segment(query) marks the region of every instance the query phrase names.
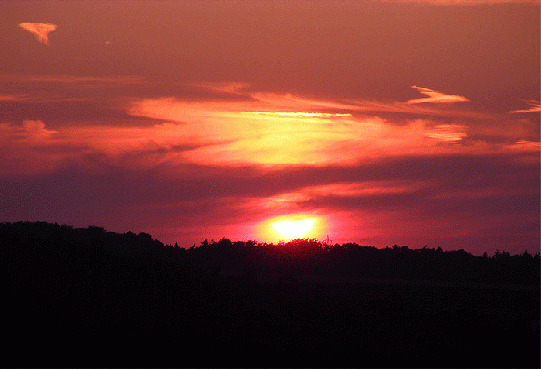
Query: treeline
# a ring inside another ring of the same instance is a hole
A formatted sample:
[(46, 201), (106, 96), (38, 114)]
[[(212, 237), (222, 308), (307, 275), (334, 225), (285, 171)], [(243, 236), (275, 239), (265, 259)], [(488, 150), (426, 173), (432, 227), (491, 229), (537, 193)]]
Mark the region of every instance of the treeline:
[(3, 347), (3, 365), (8, 366), (129, 365), (228, 366), (537, 366), (539, 337), (539, 255), (498, 253), (491, 256), (474, 256), (464, 251), (445, 252), (440, 249), (412, 249), (397, 246), (381, 249), (353, 244), (328, 245), (312, 240), (298, 240), (277, 245), (252, 242), (206, 241), (189, 249), (166, 245), (144, 233), (112, 233), (98, 227), (79, 228), (41, 222), (0, 223), (0, 307), (4, 318), (3, 335), (8, 341)]
[(531, 255), (527, 252), (517, 255), (498, 251), (493, 255), (475, 256), (463, 250), (447, 251), (427, 247), (416, 249), (396, 245), (382, 249), (371, 246), (361, 246), (355, 243), (329, 245), (313, 239), (299, 239), (284, 243), (274, 244), (238, 241), (234, 242), (225, 238), (218, 241), (203, 241), (200, 246), (193, 246), (187, 251), (191, 258), (203, 264), (229, 275), (237, 274), (242, 272), (256, 275), (265, 280), (288, 277), (307, 282), (339, 282), (373, 280), (439, 281), (453, 283), (495, 283), (527, 285), (540, 285), (540, 254)]

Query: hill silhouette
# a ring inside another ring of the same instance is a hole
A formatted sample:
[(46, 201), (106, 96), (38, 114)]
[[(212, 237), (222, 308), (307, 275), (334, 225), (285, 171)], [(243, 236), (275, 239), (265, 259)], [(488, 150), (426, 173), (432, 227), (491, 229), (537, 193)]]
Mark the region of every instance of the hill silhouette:
[(540, 285), (540, 254), (511, 255), (504, 251), (492, 255), (474, 256), (462, 250), (414, 249), (397, 245), (383, 249), (353, 244), (329, 245), (313, 240), (295, 240), (287, 243), (273, 244), (231, 240), (205, 241), (188, 249), (166, 245), (145, 233), (115, 233), (93, 226), (84, 229), (41, 222), (0, 223), (1, 305), (5, 321), (3, 332), (8, 341), (4, 346), (4, 366), (78, 365), (284, 366), (538, 366)]

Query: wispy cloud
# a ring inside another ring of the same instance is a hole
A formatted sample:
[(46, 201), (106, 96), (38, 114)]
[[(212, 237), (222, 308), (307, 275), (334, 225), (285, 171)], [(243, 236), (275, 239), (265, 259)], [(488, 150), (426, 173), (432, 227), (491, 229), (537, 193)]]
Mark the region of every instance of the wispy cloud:
[(27, 95), (21, 94), (0, 94), (0, 102), (19, 102), (24, 101), (28, 99)]
[(429, 103), (448, 103), (461, 102), (465, 102), (470, 101), (463, 96), (455, 95), (449, 95), (439, 92), (433, 90), (428, 88), (419, 87), (415, 86), (410, 86), (418, 91), (422, 94), (427, 96), (429, 96), (425, 98), (415, 99), (410, 100), (406, 103), (410, 104)]
[[(437, 103), (421, 118), (404, 115), (397, 119), (380, 117), (378, 112), (384, 111), (423, 112), (428, 110), (423, 104), (417, 105), (400, 102), (346, 103), (338, 101), (308, 99), (297, 96), (265, 93), (245, 93), (246, 99), (238, 100), (186, 101), (173, 98), (149, 98), (129, 103), (125, 106), (127, 117), (143, 117), (151, 124), (120, 126), (102, 122), (96, 125), (73, 125), (61, 127), (53, 123), (59, 134), (48, 134), (42, 122), (26, 121), (22, 127), (6, 123), (0, 137), (15, 152), (23, 151), (16, 141), (24, 138), (28, 141), (30, 132), (41, 132), (39, 144), (50, 147), (61, 144), (75, 148), (69, 156), (83, 156), (90, 152), (121, 160), (127, 158), (140, 167), (149, 167), (165, 162), (182, 164), (221, 165), (229, 167), (260, 165), (333, 165), (352, 166), (364, 161), (406, 155), (486, 154), (512, 151), (505, 145), (522, 140), (532, 140), (527, 122), (522, 122), (524, 130), (511, 136), (499, 132), (482, 131), (475, 125), (468, 125), (465, 120), (443, 119), (429, 112), (438, 108)], [(69, 76), (47, 76), (38, 80), (44, 81), (94, 83), (109, 83), (109, 78), (73, 78)], [(123, 82), (137, 83), (130, 79)], [(453, 110), (447, 113), (461, 113)]]
[(61, 74), (55, 75), (40, 75), (0, 74), (0, 82), (7, 82), (16, 83), (20, 82), (27, 83), (40, 83), (63, 84), (71, 84), (78, 85), (82, 87), (106, 87), (134, 85), (141, 84), (147, 82), (146, 79), (138, 76), (128, 75), (93, 76), (87, 76), (65, 75)]
[(40, 120), (24, 120), (23, 123), (23, 129), (30, 140), (38, 141), (46, 139), (53, 134), (58, 132), (56, 131), (49, 130), (45, 128), (45, 123)]
[[(385, 113), (399, 113), (428, 116), (456, 116), (480, 119), (488, 117), (486, 113), (454, 109), (450, 110), (429, 104), (418, 104), (401, 101), (382, 101), (349, 99), (337, 101), (321, 99), (314, 99), (288, 93), (282, 94), (268, 92), (246, 91), (251, 85), (231, 82), (219, 84), (198, 84), (193, 86), (207, 89), (214, 92), (227, 93), (231, 95), (242, 96), (246, 99), (243, 103), (246, 110), (254, 111), (258, 109), (269, 110), (276, 112), (280, 111), (285, 113), (296, 112), (338, 112), (343, 114), (360, 113), (380, 114)], [(452, 95), (440, 94), (440, 97), (447, 96), (448, 100)], [(428, 103), (427, 98), (422, 101)], [(441, 100), (436, 102), (450, 102)], [(232, 104), (226, 102), (228, 106)], [(222, 100), (219, 104), (223, 104)]]
[(24, 29), (34, 34), (38, 40), (40, 42), (48, 46), (48, 33), (49, 33), (57, 29), (57, 25), (49, 23), (20, 23), (19, 26)]
[(248, 89), (251, 85), (250, 83), (240, 82), (217, 82), (213, 83), (207, 82), (209, 83), (200, 83), (192, 84), (192, 86), (199, 87), (222, 93), (237, 94), (242, 94), (244, 90)]
[(528, 109), (523, 109), (519, 110), (511, 111), (511, 113), (527, 113), (534, 112), (538, 113), (541, 112), (541, 105), (539, 101), (534, 100), (530, 100), (526, 102), (530, 105), (530, 108)]
[(46, 129), (43, 121), (39, 120), (24, 120), (21, 127), (5, 123), (0, 124), (0, 142), (4, 142), (6, 145), (10, 141), (16, 145), (22, 141), (26, 143), (32, 143), (43, 142), (49, 138), (54, 134), (59, 132)]
[[(457, 150), (451, 145), (443, 144), (457, 142), (466, 137), (467, 126), (452, 124), (434, 126), (433, 122), (425, 120), (408, 120), (406, 125), (398, 126), (377, 117), (356, 117), (340, 109), (344, 105), (310, 101), (299, 101), (295, 109), (294, 98), (286, 98), (282, 101), (275, 96), (275, 100), (263, 99), (250, 103), (233, 101), (216, 103), (199, 103), (178, 101), (173, 99), (148, 99), (131, 105), (129, 114), (174, 122), (155, 127), (162, 133), (168, 132), (178, 141), (197, 143), (198, 147), (183, 154), (183, 159), (197, 164), (230, 165), (259, 164), (321, 165), (330, 164), (353, 165), (363, 158), (394, 156), (399, 149), (402, 153), (423, 154), (436, 151), (440, 153)], [(317, 106), (325, 108), (325, 112), (314, 110)], [(284, 105), (292, 110), (283, 111)], [(255, 111), (240, 110), (251, 108)]]
[(383, 2), (398, 3), (396, 2), (411, 3), (415, 3), (433, 5), (469, 5), (473, 6), (477, 5), (498, 4), (539, 4), (540, 0), (380, 0)]
[(441, 124), (436, 126), (432, 129), (427, 129), (426, 136), (445, 142), (455, 142), (459, 141), (468, 136), (466, 132), (468, 127), (463, 125), (453, 124)]

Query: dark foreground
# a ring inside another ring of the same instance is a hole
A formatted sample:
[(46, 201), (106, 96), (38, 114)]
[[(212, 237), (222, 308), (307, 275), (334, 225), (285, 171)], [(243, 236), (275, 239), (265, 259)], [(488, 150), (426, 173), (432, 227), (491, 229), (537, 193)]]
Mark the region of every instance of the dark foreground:
[(1, 223), (0, 227), (1, 307), (3, 314), (3, 366), (213, 366), (445, 366), (538, 367), (540, 340), (540, 296), (539, 255), (510, 255), (504, 252), (478, 258), (463, 251), (452, 252), (430, 249), (413, 250), (398, 246), (382, 250), (352, 244), (328, 246), (309, 240), (297, 241), (283, 245), (265, 245), (223, 240), (187, 250), (162, 244), (146, 234), (117, 234), (95, 227), (80, 229), (44, 223)]

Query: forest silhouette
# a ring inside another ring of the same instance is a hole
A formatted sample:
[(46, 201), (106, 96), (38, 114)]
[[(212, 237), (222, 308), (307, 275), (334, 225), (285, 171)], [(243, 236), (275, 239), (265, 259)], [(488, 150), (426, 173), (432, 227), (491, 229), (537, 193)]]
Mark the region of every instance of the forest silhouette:
[(515, 255), (500, 250), (493, 255), (475, 256), (463, 250), (453, 251), (429, 248), (414, 249), (396, 245), (382, 249), (350, 243), (332, 245), (309, 239), (272, 244), (253, 241), (206, 240), (188, 249), (162, 243), (146, 233), (115, 233), (96, 226), (81, 228), (42, 222), (0, 223), (1, 305), (4, 316), (4, 366), (130, 365), (223, 366), (520, 366), (537, 367), (540, 332), (540, 255), (526, 253)]

